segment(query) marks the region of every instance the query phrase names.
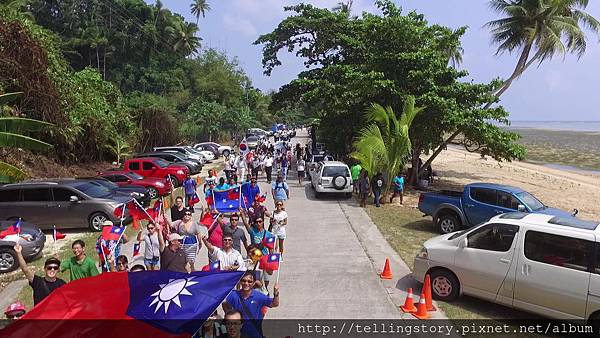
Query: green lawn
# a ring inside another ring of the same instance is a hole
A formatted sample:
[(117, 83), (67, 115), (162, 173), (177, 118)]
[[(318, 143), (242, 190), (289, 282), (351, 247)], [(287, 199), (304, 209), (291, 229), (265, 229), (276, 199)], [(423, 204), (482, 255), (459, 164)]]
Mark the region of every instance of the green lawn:
[[(414, 263), (414, 258), (422, 248), (422, 244), (428, 239), (438, 235), (434, 228), (430, 217), (422, 217), (422, 213), (413, 207), (403, 206), (392, 204), (386, 204), (379, 208), (369, 205), (366, 210), (371, 218), (388, 242), (412, 270)], [(437, 301), (440, 307), (450, 319), (523, 319), (533, 317), (531, 315), (489, 302), (470, 297), (464, 296), (457, 301), (450, 303)]]

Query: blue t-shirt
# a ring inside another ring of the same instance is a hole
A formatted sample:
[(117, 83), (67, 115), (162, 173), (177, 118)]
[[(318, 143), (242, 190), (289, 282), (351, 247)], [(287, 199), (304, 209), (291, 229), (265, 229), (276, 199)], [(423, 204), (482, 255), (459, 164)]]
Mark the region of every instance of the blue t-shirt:
[(404, 177), (400, 176), (396, 176), (393, 181), (394, 185), (394, 190), (397, 191), (403, 191), (404, 187)]
[(247, 183), (242, 186), (242, 189), (243, 193), (244, 193), (251, 197), (251, 200), (249, 201), (250, 205), (252, 200), (253, 201), (256, 196), (260, 194), (260, 188), (258, 185), (252, 186), (251, 183)]
[(275, 192), (274, 197), (277, 200), (287, 200), (287, 196), (286, 191), (288, 188), (288, 186), (286, 182), (276, 182), (272, 183), (272, 188)]
[(196, 191), (197, 184), (195, 180), (191, 178), (189, 179), (184, 180), (183, 184), (186, 196), (187, 195), (194, 195)]
[[(262, 242), (263, 238), (264, 238), (271, 235), (264, 227), (262, 231), (258, 231), (255, 227), (251, 226), (249, 231), (250, 239), (252, 244), (260, 245)], [(268, 255), (269, 253), (268, 248), (264, 247), (263, 246), (262, 251), (263, 255)]]
[[(249, 337), (263, 337), (261, 333), (257, 330), (257, 326), (261, 327), (263, 318), (262, 307), (272, 305), (273, 299), (256, 290), (252, 290), (251, 295), (246, 299), (242, 298), (239, 291), (232, 291), (227, 297), (225, 301), (235, 309), (241, 312), (244, 322), (241, 331), (242, 335), (246, 335)], [(249, 319), (254, 319), (254, 322), (246, 321)], [(246, 306), (241, 305), (243, 301)]]

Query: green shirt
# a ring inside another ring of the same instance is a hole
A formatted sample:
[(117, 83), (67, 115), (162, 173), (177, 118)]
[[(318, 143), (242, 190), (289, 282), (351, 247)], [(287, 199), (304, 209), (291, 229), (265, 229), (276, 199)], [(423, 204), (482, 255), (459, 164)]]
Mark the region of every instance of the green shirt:
[(351, 173), (352, 179), (353, 181), (357, 181), (359, 177), (360, 173), (362, 169), (361, 165), (359, 164), (357, 164), (351, 167)]
[(71, 281), (83, 278), (95, 276), (99, 274), (96, 264), (93, 260), (86, 256), (84, 260), (81, 263), (77, 262), (77, 257), (72, 257), (68, 260), (61, 263), (61, 271), (70, 270), (70, 279)]

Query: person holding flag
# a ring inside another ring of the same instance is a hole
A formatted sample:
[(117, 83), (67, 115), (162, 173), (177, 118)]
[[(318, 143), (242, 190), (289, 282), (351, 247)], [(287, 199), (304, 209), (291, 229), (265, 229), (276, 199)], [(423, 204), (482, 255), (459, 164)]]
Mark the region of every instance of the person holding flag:
[[(118, 257), (120, 255), (121, 245), (128, 242), (128, 238), (124, 232), (125, 227), (117, 227), (109, 220), (103, 222), (103, 229), (102, 233), (98, 238), (96, 242), (96, 250), (98, 254), (101, 266), (102, 272), (109, 272), (109, 267), (107, 264), (105, 255), (106, 247), (114, 257)], [(124, 231), (119, 231), (116, 229), (121, 229)]]
[(186, 255), (186, 258), (191, 267), (191, 271), (195, 271), (194, 266), (197, 254), (201, 247), (201, 233), (199, 225), (192, 220), (192, 211), (188, 208), (184, 214), (183, 219), (171, 223), (167, 222), (171, 229), (182, 237), (182, 247)]
[(218, 261), (220, 265), (221, 270), (230, 271), (236, 271), (234, 270), (242, 271), (246, 270), (245, 262), (240, 252), (233, 248), (233, 240), (231, 235), (227, 234), (228, 235), (223, 235), (222, 244), (223, 248), (215, 247), (208, 241), (206, 236), (202, 236), (202, 240), (208, 251), (210, 259), (210, 261)]
[(286, 235), (286, 228), (288, 221), (288, 215), (283, 205), (283, 202), (279, 201), (275, 203), (276, 208), (271, 219), (271, 223), (273, 226), (273, 234), (277, 237), (278, 241), (278, 248), (281, 255), (281, 259), (283, 262), (284, 242)]
[[(264, 240), (267, 238), (275, 238), (272, 234), (264, 228), (264, 218), (257, 218), (251, 226), (248, 221), (243, 211), (240, 208), (240, 214), (244, 225), (249, 234), (250, 238), (251, 245), (255, 246), (261, 251), (263, 256), (268, 255), (269, 253), (269, 248), (265, 244)], [(268, 287), (272, 271), (264, 271), (261, 275), (265, 289)]]
[(61, 264), (60, 260), (55, 257), (49, 257), (44, 263), (44, 278), (34, 274), (28, 266), (22, 254), (22, 249), (21, 245), (17, 243), (14, 247), (14, 251), (16, 252), (18, 264), (29, 283), (29, 285), (33, 291), (33, 303), (36, 305), (46, 298), (49, 294), (66, 283), (65, 281), (57, 277), (57, 274)]
[(96, 264), (93, 260), (86, 256), (85, 251), (85, 242), (79, 239), (72, 242), (72, 251), (74, 256), (60, 264), (60, 268), (61, 272), (69, 270), (70, 274), (70, 281), (72, 281), (83, 278), (95, 276), (99, 274)]
[(160, 245), (159, 241), (157, 228), (154, 222), (150, 222), (147, 226), (147, 230), (145, 234), (141, 230), (136, 237), (138, 242), (144, 241), (144, 264), (147, 270), (160, 270), (160, 251), (159, 249)]
[(15, 223), (6, 229), (2, 231), (0, 231), (0, 239), (2, 239), (6, 237), (11, 235), (15, 235), (19, 236), (21, 229), (21, 225), (22, 221), (20, 217)]
[(197, 184), (196, 180), (195, 180), (188, 174), (182, 184), (184, 188), (184, 190), (186, 201), (186, 205), (191, 208), (192, 212), (194, 211), (193, 209), (193, 205), (190, 205), (190, 202), (196, 194)]

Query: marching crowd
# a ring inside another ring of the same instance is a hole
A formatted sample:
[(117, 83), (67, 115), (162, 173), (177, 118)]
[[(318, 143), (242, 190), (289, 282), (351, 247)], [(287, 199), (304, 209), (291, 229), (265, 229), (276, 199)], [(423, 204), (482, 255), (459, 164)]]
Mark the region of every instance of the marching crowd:
[[(57, 277), (58, 272), (68, 271), (70, 281), (97, 275), (101, 272), (159, 270), (186, 272), (195, 271), (197, 266), (202, 265), (201, 271), (230, 270), (245, 271), (236, 290), (232, 291), (222, 306), (224, 317), (220, 317), (216, 311), (198, 333), (197, 337), (237, 336), (258, 337), (262, 336), (261, 322), (268, 310), (279, 305), (278, 270), (283, 258), (288, 222), (288, 215), (284, 205), (290, 198), (290, 192), (287, 182), (288, 172), (294, 162), (300, 184), (304, 175), (306, 158), (310, 153), (309, 149), (298, 144), (293, 150), (289, 142), (281, 141), (274, 143), (265, 142), (243, 156), (229, 156), (225, 158), (224, 176), (220, 177), (211, 169), (201, 188), (195, 179), (188, 177), (183, 183), (184, 196), (177, 197), (173, 206), (161, 213), (138, 232), (134, 246), (134, 256), (143, 256), (143, 263), (130, 266), (129, 258), (121, 253), (121, 246), (131, 240), (123, 233), (111, 240), (100, 235), (96, 244), (99, 261), (99, 269), (95, 260), (86, 255), (86, 244), (81, 240), (75, 240), (71, 245), (73, 256), (61, 262), (57, 255), (45, 260), (43, 276), (35, 275), (22, 257), (20, 244), (14, 245), (20, 267), (33, 290), (34, 306), (67, 282)], [(244, 189), (254, 197), (250, 205), (225, 215), (211, 207), (209, 200), (214, 191), (236, 188)], [(266, 194), (262, 193), (257, 181), (264, 175), (271, 186), (271, 194), (274, 201), (273, 211), (265, 205)], [(7, 318), (18, 319), (26, 312), (24, 306), (18, 302), (9, 307), (6, 312)], [(198, 207), (196, 203), (199, 190), (204, 194), (208, 207)], [(200, 250), (203, 246), (207, 249), (208, 257), (199, 257)], [(114, 228), (112, 221), (106, 221), (103, 226)], [(195, 213), (200, 213), (200, 221), (192, 220)], [(225, 319), (226, 330), (216, 319)]]

